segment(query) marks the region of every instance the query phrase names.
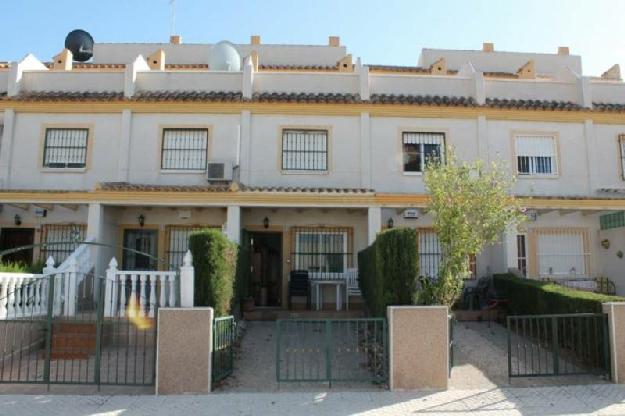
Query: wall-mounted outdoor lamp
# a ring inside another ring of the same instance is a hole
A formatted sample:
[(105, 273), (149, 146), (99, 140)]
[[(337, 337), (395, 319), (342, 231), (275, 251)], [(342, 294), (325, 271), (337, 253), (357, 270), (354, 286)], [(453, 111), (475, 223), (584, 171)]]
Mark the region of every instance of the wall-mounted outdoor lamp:
[(145, 216), (142, 214), (141, 213), (138, 217), (138, 222), (141, 228), (142, 227), (143, 227), (145, 223)]
[(394, 227), (394, 220), (391, 218), (389, 218), (387, 222), (387, 227), (390, 229)]
[(263, 225), (266, 230), (269, 226), (269, 219), (270, 218), (266, 217), (263, 220)]
[(14, 222), (16, 226), (20, 226), (22, 224), (22, 220), (20, 216), (21, 215), (16, 214), (14, 218)]

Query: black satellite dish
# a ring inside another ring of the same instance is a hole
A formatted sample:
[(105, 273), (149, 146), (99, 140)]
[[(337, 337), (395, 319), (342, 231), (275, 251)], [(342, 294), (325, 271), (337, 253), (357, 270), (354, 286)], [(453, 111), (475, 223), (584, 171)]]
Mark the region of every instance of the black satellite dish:
[(79, 28), (68, 33), (65, 39), (65, 48), (71, 51), (73, 55), (73, 60), (80, 62), (84, 62), (90, 59), (93, 55), (93, 51), (94, 41), (91, 35), (87, 32)]

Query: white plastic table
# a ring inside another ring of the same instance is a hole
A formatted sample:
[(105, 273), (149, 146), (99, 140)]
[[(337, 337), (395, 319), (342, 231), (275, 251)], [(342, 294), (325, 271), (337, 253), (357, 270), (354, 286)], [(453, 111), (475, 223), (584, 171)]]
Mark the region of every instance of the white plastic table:
[(322, 310), (323, 300), (322, 298), (323, 294), (322, 285), (328, 285), (335, 286), (336, 300), (336, 310), (338, 311), (342, 310), (343, 301), (343, 297), (341, 295), (341, 286), (343, 289), (343, 294), (347, 293), (346, 281), (343, 279), (327, 279), (319, 280), (315, 279), (310, 281), (311, 289), (312, 292), (315, 293), (315, 310)]

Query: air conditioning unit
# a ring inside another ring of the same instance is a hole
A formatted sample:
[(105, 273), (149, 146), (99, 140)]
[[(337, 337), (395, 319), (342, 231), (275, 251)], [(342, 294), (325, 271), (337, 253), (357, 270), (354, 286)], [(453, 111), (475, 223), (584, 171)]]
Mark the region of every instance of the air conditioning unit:
[(207, 162), (207, 177), (208, 181), (231, 181), (233, 174), (233, 164), (231, 161), (223, 160), (213, 160)]

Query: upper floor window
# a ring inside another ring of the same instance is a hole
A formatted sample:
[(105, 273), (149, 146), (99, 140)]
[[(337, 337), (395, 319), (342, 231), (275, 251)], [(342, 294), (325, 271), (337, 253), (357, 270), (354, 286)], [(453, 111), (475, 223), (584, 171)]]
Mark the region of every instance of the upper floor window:
[(517, 165), (517, 173), (520, 175), (557, 175), (555, 137), (550, 135), (520, 135), (515, 138)]
[(208, 134), (208, 130), (204, 128), (184, 128), (180, 129), (174, 128), (168, 128), (163, 130), (162, 152), (161, 159), (161, 169), (166, 170), (205, 170), (207, 162)]
[(282, 170), (305, 171), (328, 171), (328, 132), (325, 130), (296, 130), (288, 129), (283, 131), (282, 138)]
[(43, 167), (48, 168), (82, 168), (86, 167), (89, 128), (47, 128), (45, 134), (43, 162)]
[(404, 132), (402, 136), (403, 156), (403, 171), (406, 173), (422, 173), (428, 160), (441, 158), (444, 150), (444, 133), (412, 132)]
[(619, 134), (619, 146), (620, 154), (621, 172), (622, 178), (625, 179), (625, 134), (621, 134), (620, 136)]

